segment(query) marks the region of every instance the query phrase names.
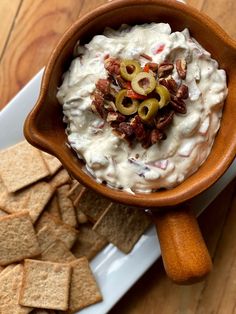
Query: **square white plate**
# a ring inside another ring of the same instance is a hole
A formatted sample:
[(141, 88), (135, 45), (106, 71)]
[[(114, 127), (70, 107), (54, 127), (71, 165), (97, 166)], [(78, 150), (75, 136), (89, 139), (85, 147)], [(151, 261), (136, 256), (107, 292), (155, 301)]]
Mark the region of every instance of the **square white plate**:
[[(127, 291), (160, 256), (160, 249), (154, 226), (153, 226), (142, 236), (130, 254), (126, 255), (119, 251), (117, 248), (110, 244), (101, 251), (91, 262), (91, 266), (102, 292), (104, 298), (103, 302), (91, 306), (79, 312), (85, 314), (106, 314)], [(7, 147), (16, 143), (23, 139), (23, 125), (26, 117), (34, 105), (38, 97), (43, 70), (41, 70), (15, 97), (0, 113), (0, 149)], [(194, 200), (191, 205), (196, 214), (200, 213), (199, 208), (203, 211), (236, 175), (236, 161), (234, 161), (228, 170), (220, 180), (209, 189)]]

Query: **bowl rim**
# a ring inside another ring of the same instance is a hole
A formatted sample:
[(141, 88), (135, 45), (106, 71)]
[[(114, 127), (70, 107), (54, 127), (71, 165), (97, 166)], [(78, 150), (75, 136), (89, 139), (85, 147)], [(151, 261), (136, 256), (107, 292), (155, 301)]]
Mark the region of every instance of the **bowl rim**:
[[(116, 0), (118, 1), (107, 3), (98, 7), (77, 20), (73, 23), (63, 35), (51, 54), (45, 69), (41, 85), (40, 94), (37, 102), (33, 109), (28, 116), (24, 125), (24, 133), (27, 140), (33, 145), (52, 154), (58, 158), (66, 169), (79, 181), (84, 185), (107, 198), (120, 203), (141, 207), (154, 207), (173, 206), (186, 201), (201, 193), (217, 181), (227, 169), (234, 159), (236, 152), (236, 141), (228, 153), (227, 158), (222, 158), (222, 162), (212, 171), (210, 176), (205, 176), (199, 181), (187, 188), (181, 190), (171, 196), (166, 196), (164, 192), (141, 193), (133, 194), (111, 188), (97, 182), (81, 169), (77, 170), (76, 174), (73, 168), (72, 163), (68, 164), (63, 156), (58, 153), (58, 152), (45, 137), (42, 136), (33, 123), (38, 112), (47, 95), (47, 89), (54, 67), (61, 52), (72, 36), (74, 36), (78, 28), (84, 26), (96, 17), (117, 9), (121, 7), (154, 4), (183, 11), (204, 24), (205, 26), (210, 28), (225, 45), (236, 51), (236, 42), (213, 20), (203, 13), (190, 6), (175, 0), (138, 0)], [(183, 183), (172, 189), (174, 190)]]

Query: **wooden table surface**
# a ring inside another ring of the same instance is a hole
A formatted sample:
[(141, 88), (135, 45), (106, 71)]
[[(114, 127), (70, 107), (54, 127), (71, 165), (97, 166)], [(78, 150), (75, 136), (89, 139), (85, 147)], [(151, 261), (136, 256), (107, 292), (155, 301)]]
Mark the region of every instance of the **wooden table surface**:
[[(161, 260), (158, 260), (118, 303), (110, 312), (110, 314), (155, 314), (159, 313), (168, 314), (176, 313), (187, 314), (197, 313), (202, 314), (225, 314), (236, 313), (236, 206), (235, 181), (230, 184), (217, 199), (199, 218), (200, 226), (214, 262), (214, 269), (208, 278), (203, 282), (195, 285), (182, 287), (172, 284), (166, 277)], [(106, 0), (22, 0), (0, 0), (0, 19), (1, 23), (0, 40), (0, 109), (4, 107), (13, 96), (44, 66), (53, 47), (67, 27), (80, 16), (97, 6), (107, 2)], [(234, 14), (236, 10), (236, 0), (188, 0), (189, 4), (206, 13), (215, 20), (236, 40), (236, 20)]]

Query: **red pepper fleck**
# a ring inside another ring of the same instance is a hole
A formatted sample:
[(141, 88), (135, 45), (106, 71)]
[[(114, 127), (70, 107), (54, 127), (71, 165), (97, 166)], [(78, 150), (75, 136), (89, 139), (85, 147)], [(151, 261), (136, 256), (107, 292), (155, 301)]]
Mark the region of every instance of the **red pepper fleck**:
[(131, 89), (128, 89), (127, 92), (127, 97), (129, 97), (133, 99), (146, 99), (147, 97), (148, 96), (141, 95), (135, 92)]
[(165, 46), (166, 45), (162, 44), (156, 49), (155, 54), (157, 54), (163, 51)]
[(145, 72), (149, 72), (150, 69), (149, 64), (146, 64), (144, 67), (143, 71)]
[(124, 84), (126, 89), (131, 90), (132, 90), (131, 83), (130, 81), (126, 81), (128, 82), (124, 82), (126, 83)]

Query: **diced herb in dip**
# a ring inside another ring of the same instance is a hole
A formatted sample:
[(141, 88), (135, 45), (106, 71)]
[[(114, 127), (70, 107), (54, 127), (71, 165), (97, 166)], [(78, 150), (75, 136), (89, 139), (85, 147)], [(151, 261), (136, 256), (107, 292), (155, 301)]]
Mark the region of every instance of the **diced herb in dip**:
[[(171, 32), (170, 25), (161, 23), (152, 23), (132, 27), (122, 26), (120, 30), (106, 29), (103, 35), (97, 35), (85, 46), (76, 46), (77, 56), (73, 61), (69, 70), (65, 74), (57, 95), (59, 101), (63, 106), (64, 120), (67, 124), (66, 131), (70, 145), (85, 162), (87, 171), (99, 182), (105, 182), (110, 186), (136, 192), (149, 192), (162, 188), (172, 188), (194, 173), (206, 159), (210, 152), (217, 132), (220, 125), (223, 103), (227, 94), (226, 77), (225, 71), (218, 69), (218, 64), (210, 55), (196, 40), (189, 35), (189, 31), (185, 29), (181, 32)], [(187, 114), (175, 114), (171, 126), (166, 131), (167, 138), (145, 149), (139, 142), (130, 145), (113, 133), (109, 124), (91, 110), (92, 95), (95, 89), (98, 79), (107, 79), (107, 72), (104, 66), (104, 60), (108, 55), (115, 58), (128, 59), (138, 59), (143, 67), (147, 61), (142, 55), (151, 57), (152, 61), (159, 64), (167, 60), (175, 64), (177, 60), (185, 59), (187, 63), (187, 72), (185, 78), (180, 75), (175, 66), (172, 76), (179, 85), (182, 83), (188, 86), (188, 97), (185, 101), (187, 108)]]

